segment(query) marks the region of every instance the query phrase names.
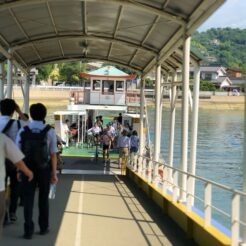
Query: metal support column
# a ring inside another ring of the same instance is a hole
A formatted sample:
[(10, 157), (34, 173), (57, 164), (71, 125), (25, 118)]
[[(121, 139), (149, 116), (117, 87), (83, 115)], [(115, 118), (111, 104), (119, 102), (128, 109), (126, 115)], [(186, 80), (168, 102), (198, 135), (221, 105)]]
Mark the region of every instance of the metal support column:
[(161, 84), (161, 65), (159, 64), (157, 64), (156, 68), (156, 72), (155, 91), (155, 137), (154, 156), (154, 161), (159, 161), (160, 147), (160, 139), (161, 141), (160, 134), (160, 102)]
[[(141, 83), (140, 98), (140, 124), (139, 145), (139, 154), (142, 155), (143, 155), (144, 141), (144, 133), (143, 135), (144, 127), (144, 110), (145, 106), (144, 93), (145, 83), (145, 79), (141, 79)], [(141, 156), (138, 161), (138, 174), (139, 173), (141, 174), (143, 170), (143, 159)], [(136, 170), (137, 168), (137, 163), (136, 159), (133, 160), (134, 164), (134, 170)]]
[[(172, 168), (173, 166), (173, 161), (174, 147), (174, 143), (175, 125), (176, 107), (176, 99), (177, 87), (174, 83), (171, 88), (170, 113), (169, 132), (170, 130), (169, 141), (169, 164)], [(177, 75), (176, 72), (174, 72), (172, 78), (172, 82), (175, 82), (176, 80)], [(169, 180), (171, 179), (172, 175), (172, 170), (170, 169), (168, 173), (169, 173)]]
[[(243, 192), (246, 193), (246, 94), (245, 92), (244, 105), (244, 161), (243, 178)], [(246, 223), (246, 198), (244, 198), (243, 201), (243, 209), (242, 207), (243, 215), (243, 222)], [(243, 236), (243, 242), (246, 243), (246, 228), (244, 225), (243, 229), (243, 233), (242, 238)], [(245, 83), (245, 87), (243, 88), (246, 88), (246, 80)]]
[[(189, 109), (188, 96), (189, 88), (189, 84), (190, 52), (190, 38), (185, 35), (184, 37), (183, 50), (184, 48), (183, 57), (183, 66), (182, 81), (183, 79), (182, 88), (182, 137), (181, 144), (182, 142), (181, 151), (181, 159), (182, 171), (187, 172), (188, 147), (188, 131)], [(187, 180), (187, 175), (183, 174), (182, 177), (182, 183), (181, 188), (182, 186), (181, 196), (181, 200), (186, 200)]]
[(7, 93), (6, 97), (8, 98), (12, 98), (12, 89), (13, 83), (12, 79), (13, 81), (12, 71), (13, 65), (11, 60), (9, 58), (7, 61)]
[(0, 100), (4, 99), (4, 63), (0, 63)]
[(27, 73), (26, 78), (24, 85), (24, 96), (23, 94), (24, 99), (23, 112), (28, 114), (29, 112), (29, 94), (30, 84), (30, 80), (29, 73)]
[[(191, 140), (190, 159), (190, 173), (194, 175), (196, 174), (196, 163), (197, 143), (198, 121), (199, 100), (200, 78), (200, 68), (199, 64), (195, 64), (194, 77), (193, 96), (193, 106), (192, 117), (191, 130), (192, 128), (191, 136)], [(191, 204), (193, 207), (194, 203), (195, 185), (195, 179), (191, 177), (190, 187), (188, 187), (188, 190), (191, 195)]]
[(144, 95), (145, 83), (145, 79), (142, 79), (141, 82), (140, 100), (140, 130), (139, 141), (140, 139), (139, 146), (139, 154), (142, 155), (143, 155), (144, 144), (144, 140), (143, 136), (144, 136), (143, 132), (144, 128), (144, 110), (145, 104)]

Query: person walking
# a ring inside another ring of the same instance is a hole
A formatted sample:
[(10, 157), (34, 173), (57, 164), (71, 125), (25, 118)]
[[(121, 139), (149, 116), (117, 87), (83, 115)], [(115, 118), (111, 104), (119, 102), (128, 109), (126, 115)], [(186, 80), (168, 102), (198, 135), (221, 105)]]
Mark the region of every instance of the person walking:
[[(13, 141), (15, 142), (16, 136), (18, 131), (21, 127), (22, 123), (18, 120), (11, 119), (16, 111), (19, 116), (19, 118), (22, 122), (26, 122), (28, 120), (14, 100), (6, 98), (0, 101), (0, 110), (1, 114), (0, 119), (0, 132), (4, 133), (7, 136)], [(18, 180), (17, 179), (17, 170), (15, 166), (8, 160), (6, 162), (6, 177), (5, 181), (7, 185), (8, 181), (9, 178), (10, 182), (10, 201), (9, 206), (6, 211), (6, 215), (5, 219), (4, 224), (8, 224), (8, 221), (15, 222), (17, 219), (16, 213), (19, 194), (19, 189), (20, 189)]]
[(118, 139), (118, 145), (117, 143), (119, 150), (119, 166), (121, 169), (121, 174), (124, 175), (126, 171), (126, 167), (129, 153), (130, 140), (128, 136), (127, 135), (127, 131), (124, 129), (121, 134), (121, 135)]
[(131, 165), (134, 166), (135, 166), (136, 162), (136, 157), (139, 147), (139, 138), (136, 130), (135, 129), (132, 133), (132, 135), (130, 137), (130, 155)]
[(27, 182), (30, 182), (33, 178), (33, 172), (28, 168), (22, 160), (24, 157), (23, 153), (22, 153), (11, 139), (4, 135), (4, 134), (0, 133), (0, 238), (1, 238), (3, 222), (5, 215), (5, 210), (6, 212), (5, 205), (6, 202), (5, 199), (5, 158), (6, 158), (10, 159), (13, 164), (25, 175), (26, 175)]
[(39, 186), (39, 198), (38, 202), (39, 206), (39, 217), (38, 221), (40, 229), (40, 235), (46, 235), (49, 231), (49, 202), (48, 198), (50, 186), (50, 183), (57, 183), (58, 179), (56, 174), (57, 162), (56, 154), (57, 152), (57, 142), (55, 130), (48, 125), (44, 125), (44, 121), (47, 113), (46, 107), (40, 103), (32, 104), (30, 108), (30, 114), (32, 121), (18, 132), (16, 140), (16, 143), (25, 155), (25, 159), (24, 160), (27, 165), (34, 173), (34, 179), (30, 182), (24, 177), (22, 177), (23, 196), (24, 204), (24, 233), (23, 237), (26, 239), (31, 239), (34, 232), (34, 223), (32, 218), (35, 192), (36, 187)]

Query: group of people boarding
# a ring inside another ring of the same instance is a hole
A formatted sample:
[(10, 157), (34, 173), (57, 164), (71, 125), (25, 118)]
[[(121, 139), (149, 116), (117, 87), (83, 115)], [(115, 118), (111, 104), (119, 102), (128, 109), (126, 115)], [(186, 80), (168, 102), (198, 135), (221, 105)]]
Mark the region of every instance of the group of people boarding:
[[(49, 233), (49, 202), (48, 197), (51, 183), (57, 183), (58, 180), (56, 172), (57, 158), (56, 159), (57, 147), (57, 142), (55, 130), (50, 126), (45, 124), (45, 119), (47, 112), (46, 107), (40, 103), (30, 105), (30, 115), (32, 120), (28, 121), (27, 117), (22, 113), (19, 107), (13, 99), (4, 99), (0, 101), (0, 191), (0, 241), (3, 225), (14, 224), (17, 219), (16, 213), (20, 196), (24, 210), (24, 233), (23, 238), (27, 239), (31, 239), (35, 231), (33, 219), (33, 212), (35, 191), (38, 186), (39, 190), (39, 198), (38, 202), (39, 214), (38, 220), (40, 236)], [(10, 181), (10, 193), (9, 204), (7, 207), (6, 198), (6, 190)], [(20, 120), (13, 120), (12, 118), (15, 112), (19, 115)]]
[(103, 116), (97, 116), (94, 125), (89, 130), (88, 128), (87, 134), (92, 134), (96, 139), (96, 141), (102, 143), (103, 153), (103, 158), (105, 162), (109, 161), (109, 150), (112, 148), (119, 148), (119, 166), (122, 167), (122, 157), (128, 157), (130, 151), (131, 157), (131, 161), (133, 162), (136, 155), (138, 151), (139, 145), (139, 140), (138, 136), (137, 131), (132, 129), (128, 124), (122, 125), (122, 117), (121, 112), (118, 117), (114, 118), (113, 122), (108, 123), (104, 129), (103, 124)]

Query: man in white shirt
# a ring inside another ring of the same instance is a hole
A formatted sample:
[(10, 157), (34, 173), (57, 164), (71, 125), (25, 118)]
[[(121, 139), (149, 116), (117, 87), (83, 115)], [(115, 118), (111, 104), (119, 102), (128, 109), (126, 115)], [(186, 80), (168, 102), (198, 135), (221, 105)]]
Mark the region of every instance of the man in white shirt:
[(5, 158), (7, 158), (11, 160), (17, 167), (20, 171), (22, 171), (28, 178), (29, 183), (33, 178), (33, 174), (31, 170), (27, 168), (25, 164), (22, 160), (24, 157), (23, 153), (21, 152), (11, 139), (4, 135), (4, 134), (0, 133), (0, 237), (1, 237), (3, 221), (5, 214), (5, 174), (6, 176), (5, 169)]
[[(2, 132), (10, 138), (15, 142), (15, 140), (17, 133), (21, 126), (22, 126), (20, 121), (14, 120), (12, 118), (14, 113), (17, 112), (19, 116), (20, 120), (25, 121), (27, 120), (26, 116), (23, 114), (19, 107), (13, 99), (12, 99), (7, 98), (0, 101), (0, 110), (1, 114), (0, 119), (0, 132)], [(19, 189), (20, 189), (18, 180), (17, 179), (17, 171), (11, 163), (8, 163), (6, 171), (7, 171), (6, 175), (6, 179), (10, 178), (10, 202), (9, 207), (6, 212), (5, 224), (6, 223), (8, 222), (8, 217), (13, 223), (17, 220), (16, 214), (18, 197), (19, 197)]]
[[(24, 210), (24, 217), (25, 221), (24, 226), (24, 233), (23, 237), (26, 239), (31, 239), (34, 232), (34, 223), (32, 219), (34, 202), (35, 191), (37, 186), (39, 187), (39, 219), (40, 235), (46, 235), (49, 231), (49, 202), (48, 198), (50, 186), (50, 183), (57, 183), (58, 179), (56, 174), (57, 162), (56, 154), (57, 152), (57, 143), (56, 134), (54, 129), (45, 125), (44, 122), (47, 112), (46, 107), (40, 103), (30, 105), (30, 114), (32, 121), (25, 127), (20, 129), (16, 138), (16, 143), (25, 155), (25, 161), (28, 167), (34, 172), (34, 178), (30, 183), (24, 178), (22, 179)], [(42, 133), (45, 138), (41, 141), (43, 147), (40, 152), (36, 149), (32, 150), (33, 145), (37, 149), (37, 138), (41, 136)], [(35, 158), (41, 153), (39, 159)]]

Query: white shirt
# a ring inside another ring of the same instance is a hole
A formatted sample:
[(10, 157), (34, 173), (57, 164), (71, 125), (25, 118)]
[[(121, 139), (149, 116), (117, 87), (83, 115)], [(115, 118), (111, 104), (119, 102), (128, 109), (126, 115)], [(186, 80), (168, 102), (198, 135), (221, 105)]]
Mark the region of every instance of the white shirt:
[[(19, 130), (17, 123), (17, 121), (16, 121), (14, 122), (13, 122), (11, 126), (7, 132), (7, 135), (14, 141), (15, 141), (17, 133)], [(11, 118), (10, 116), (1, 115), (0, 118), (0, 132), (2, 132), (2, 131), (5, 127), (8, 122)]]
[(24, 158), (24, 156), (23, 154), (14, 143), (11, 139), (4, 135), (5, 134), (0, 133), (0, 192), (5, 190), (5, 178), (6, 174), (5, 169), (5, 158), (11, 159), (10, 160), (14, 163), (16, 163)]
[(92, 132), (94, 134), (99, 134), (101, 132), (101, 128), (98, 126), (94, 126), (87, 131), (88, 133)]
[[(57, 147), (57, 140), (55, 131), (52, 127), (48, 132), (47, 139), (48, 146), (50, 154), (52, 153), (56, 153), (58, 152)], [(28, 125), (31, 131), (35, 132), (35, 131), (39, 132), (44, 129), (46, 125), (41, 121), (31, 121)], [(20, 136), (21, 132), (25, 131), (24, 130), (22, 127), (17, 134), (16, 141), (15, 141), (18, 147), (21, 149)]]

